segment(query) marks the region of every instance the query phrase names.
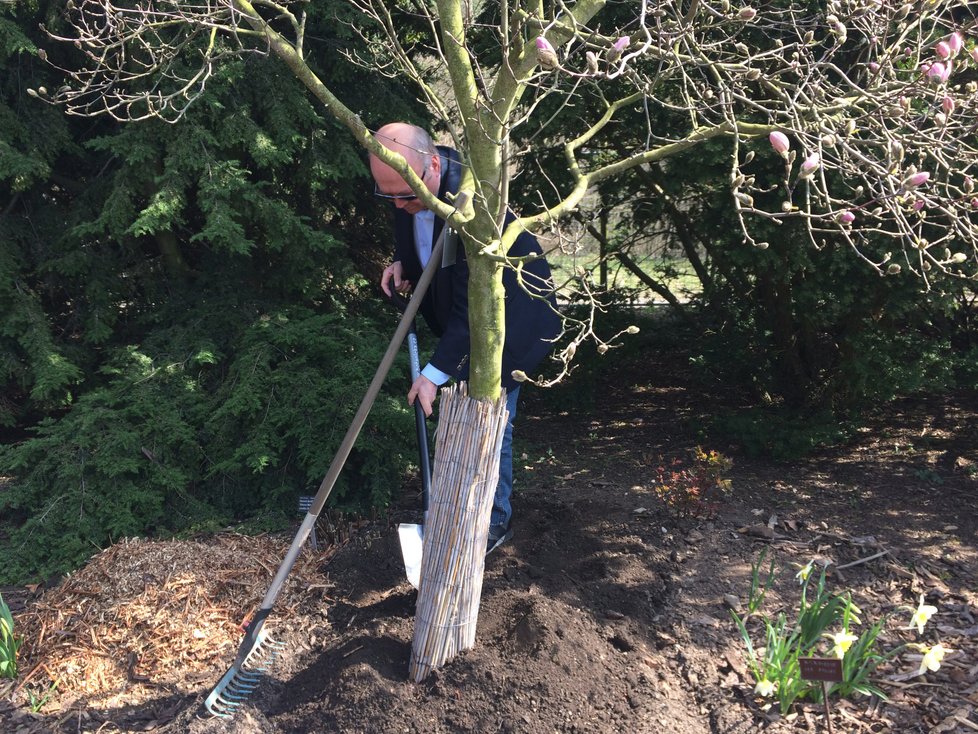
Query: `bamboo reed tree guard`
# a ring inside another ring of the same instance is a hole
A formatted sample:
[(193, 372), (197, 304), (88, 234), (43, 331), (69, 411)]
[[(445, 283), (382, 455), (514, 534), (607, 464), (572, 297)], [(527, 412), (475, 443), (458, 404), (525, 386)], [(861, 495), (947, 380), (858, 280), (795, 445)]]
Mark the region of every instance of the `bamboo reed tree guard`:
[(409, 674), (417, 683), (463, 650), (474, 646), (482, 586), (486, 545), (493, 499), (498, 481), (500, 449), (508, 418), (505, 390), (496, 402), (474, 400), (468, 397), (466, 383), (442, 390), (429, 508), (424, 531), (422, 566)]

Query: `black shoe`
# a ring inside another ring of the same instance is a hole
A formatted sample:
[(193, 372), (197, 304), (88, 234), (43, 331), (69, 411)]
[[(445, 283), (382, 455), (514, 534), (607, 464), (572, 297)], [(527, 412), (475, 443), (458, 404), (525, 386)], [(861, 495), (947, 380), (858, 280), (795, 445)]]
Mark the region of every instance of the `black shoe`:
[(503, 526), (499, 525), (490, 527), (488, 535), (486, 554), (487, 555), (498, 548), (513, 537), (513, 532), (510, 526)]

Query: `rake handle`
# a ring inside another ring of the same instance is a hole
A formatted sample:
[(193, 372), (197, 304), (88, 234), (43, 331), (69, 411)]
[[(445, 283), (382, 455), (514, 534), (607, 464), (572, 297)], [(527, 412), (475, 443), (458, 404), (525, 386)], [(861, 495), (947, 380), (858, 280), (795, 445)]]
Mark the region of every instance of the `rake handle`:
[[(287, 553), (263, 599), (261, 606), (248, 626), (247, 633), (239, 648), (234, 665), (239, 665), (246, 659), (257, 639), (260, 630), (269, 614), (280, 591), (316, 521), (348, 457), (396, 356), (397, 351), (411, 327), (423, 296), (430, 284), (440, 264), (445, 238), (450, 228), (446, 222), (434, 246), (428, 263), (415, 287), (415, 293), (418, 297), (410, 300), (354, 418)], [(468, 202), (469, 194), (460, 191), (454, 202), (457, 210), (464, 209)]]

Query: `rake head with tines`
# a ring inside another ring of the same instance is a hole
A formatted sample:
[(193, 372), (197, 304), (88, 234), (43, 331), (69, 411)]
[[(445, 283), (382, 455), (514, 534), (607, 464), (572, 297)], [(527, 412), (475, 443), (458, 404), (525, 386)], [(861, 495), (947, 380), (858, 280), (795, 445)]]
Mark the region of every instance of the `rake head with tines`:
[(251, 635), (246, 635), (236, 660), (207, 697), (204, 705), (211, 714), (224, 718), (229, 718), (235, 714), (249, 696), (258, 686), (261, 679), (273, 665), (286, 644), (273, 640), (265, 630), (259, 629), (253, 643), (248, 641)]

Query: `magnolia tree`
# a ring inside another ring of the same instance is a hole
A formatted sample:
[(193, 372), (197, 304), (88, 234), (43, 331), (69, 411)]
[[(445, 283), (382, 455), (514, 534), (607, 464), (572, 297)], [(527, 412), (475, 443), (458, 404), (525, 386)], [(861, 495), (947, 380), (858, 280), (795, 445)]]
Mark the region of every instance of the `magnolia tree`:
[[(504, 324), (501, 271), (523, 265), (504, 254), (521, 231), (554, 228), (599, 183), (632, 168), (665, 161), (709, 140), (722, 141), (729, 151), (727, 168), (716, 173), (727, 181), (746, 247), (767, 247), (755, 233), (790, 218), (803, 220), (812, 248), (839, 239), (880, 275), (913, 272), (926, 287), (937, 277), (974, 278), (978, 270), (978, 195), (975, 191), (978, 65), (973, 4), (956, 0), (923, 0), (904, 4), (874, 0), (830, 0), (826, 3), (773, 1), (755, 7), (726, 0), (686, 0), (607, 5), (603, 0), (546, 3), (515, 0), (488, 3), (441, 0), (407, 6), (383, 0), (350, 0), (362, 17), (355, 29), (371, 42), (372, 58), (349, 58), (413, 83), (455, 142), (466, 164), (462, 190), (471, 194), (464, 209), (434, 199), (403, 158), (381, 147), (359, 117), (306, 62), (305, 3), (264, 0), (151, 1), (67, 0), (67, 31), (53, 37), (74, 43), (85, 57), (84, 68), (66, 70), (67, 84), (55, 92), (34, 92), (80, 115), (106, 114), (125, 121), (154, 117), (176, 122), (200, 94), (217, 65), (232, 54), (263, 53), (278, 56), (365, 148), (399, 171), (425, 204), (460, 230), (470, 264), (471, 396), (487, 399), (498, 395)], [(505, 225), (511, 186), (526, 152), (512, 142), (516, 137), (563, 148), (564, 164), (548, 174), (554, 185), (536, 193), (538, 206)], [(604, 140), (623, 136), (621, 121), (628, 120), (627, 139), (640, 141), (630, 153), (609, 161)], [(594, 334), (583, 320), (559, 356), (566, 367), (580, 341)], [(574, 118), (579, 129), (569, 134), (565, 109), (599, 110), (594, 119)], [(783, 174), (771, 177), (770, 159), (783, 159)], [(400, 29), (411, 24), (410, 46)]]

